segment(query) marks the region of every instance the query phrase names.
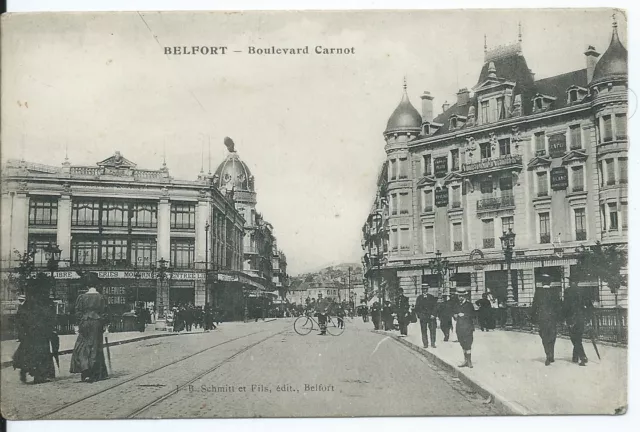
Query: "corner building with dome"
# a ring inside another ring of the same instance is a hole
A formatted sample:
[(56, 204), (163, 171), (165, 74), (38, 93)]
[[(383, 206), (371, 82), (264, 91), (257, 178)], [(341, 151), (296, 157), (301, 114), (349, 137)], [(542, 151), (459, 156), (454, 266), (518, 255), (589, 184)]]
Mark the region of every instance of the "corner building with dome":
[[(585, 68), (537, 80), (523, 55), (520, 37), (518, 42), (485, 51), (484, 61), (475, 86), (458, 90), (454, 104), (444, 103), (440, 109), (434, 108), (434, 98), (426, 90), (421, 96), (421, 113), (411, 104), (405, 83), (401, 100), (389, 119), (383, 134), (387, 158), (379, 172), (376, 196), (362, 230), (365, 278), (371, 292), (392, 301), (401, 289), (413, 304), (423, 284), (438, 288), (443, 296), (461, 286), (469, 289), (475, 302), (485, 291), (514, 306), (530, 307), (535, 290), (550, 276), (551, 286), (564, 287), (576, 267), (576, 247), (602, 243), (627, 248), (628, 218), (627, 51), (620, 40), (614, 20), (610, 45), (601, 56), (592, 45), (584, 52)], [(615, 297), (605, 284), (594, 281), (585, 283), (596, 305), (602, 308), (627, 307), (627, 287), (622, 287)], [(510, 230), (515, 235), (509, 276), (501, 237)], [(441, 278), (437, 269), (438, 262), (454, 269)], [(513, 299), (508, 299), (508, 278), (510, 275)]]

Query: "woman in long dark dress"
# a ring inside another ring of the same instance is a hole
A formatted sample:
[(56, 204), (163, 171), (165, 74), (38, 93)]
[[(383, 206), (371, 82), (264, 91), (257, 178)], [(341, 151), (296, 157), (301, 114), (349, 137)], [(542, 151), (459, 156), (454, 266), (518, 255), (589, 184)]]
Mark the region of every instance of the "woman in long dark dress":
[(478, 319), (480, 326), (481, 331), (489, 330), (495, 328), (493, 321), (493, 313), (491, 304), (486, 293), (482, 293), (482, 298), (476, 301), (476, 305), (478, 306)]
[(103, 334), (104, 328), (107, 323), (108, 312), (106, 299), (95, 288), (95, 279), (90, 281), (88, 292), (79, 296), (76, 302), (75, 311), (79, 326), (79, 334), (75, 344), (71, 360), (70, 373), (81, 373), (81, 379), (85, 382), (92, 382), (104, 379), (108, 376), (103, 349)]
[(50, 342), (55, 333), (55, 315), (49, 297), (49, 281), (44, 275), (40, 275), (27, 289), (27, 296), (24, 304), (20, 306), (16, 316), (20, 344), (13, 357), (13, 369), (20, 369), (20, 380), (26, 383), (27, 373), (34, 377), (34, 384), (45, 383), (47, 379), (55, 377), (53, 358), (50, 348)]

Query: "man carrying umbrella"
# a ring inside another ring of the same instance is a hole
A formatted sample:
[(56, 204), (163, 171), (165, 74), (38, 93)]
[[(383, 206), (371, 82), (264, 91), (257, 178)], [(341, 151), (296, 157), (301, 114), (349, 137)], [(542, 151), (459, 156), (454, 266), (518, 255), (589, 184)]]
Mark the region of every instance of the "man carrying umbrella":
[(591, 316), (593, 306), (590, 299), (586, 296), (578, 286), (577, 281), (569, 280), (569, 287), (565, 292), (565, 298), (563, 311), (566, 322), (569, 328), (570, 338), (573, 345), (573, 350), (572, 361), (582, 366), (586, 366), (588, 360), (583, 347), (582, 340), (585, 324), (585, 319)]

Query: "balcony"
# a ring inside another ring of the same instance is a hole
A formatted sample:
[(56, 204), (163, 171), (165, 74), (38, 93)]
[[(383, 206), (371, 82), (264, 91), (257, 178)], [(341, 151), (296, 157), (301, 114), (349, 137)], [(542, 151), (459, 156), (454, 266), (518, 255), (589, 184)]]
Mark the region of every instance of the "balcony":
[(452, 201), (450, 207), (452, 209), (456, 209), (461, 208), (461, 202), (459, 201)]
[(466, 163), (462, 165), (462, 172), (469, 174), (481, 174), (487, 172), (497, 171), (514, 167), (522, 167), (522, 155), (505, 155), (494, 158), (482, 160), (474, 163)]
[(477, 212), (496, 210), (510, 208), (515, 207), (514, 195), (507, 196), (486, 198), (477, 201)]
[(245, 254), (258, 254), (258, 248), (249, 246), (250, 247), (244, 247), (243, 252)]
[(495, 238), (487, 238), (483, 239), (483, 249), (491, 249), (495, 248)]
[(549, 233), (542, 233), (544, 234), (540, 234), (540, 244), (546, 244), (550, 243), (551, 237)]
[(583, 241), (587, 239), (587, 234), (585, 230), (577, 230), (576, 233), (576, 241)]
[(584, 190), (584, 186), (582, 185), (574, 185), (572, 189), (573, 192), (583, 192)]
[(453, 250), (456, 251), (462, 251), (462, 241), (454, 241), (453, 244)]

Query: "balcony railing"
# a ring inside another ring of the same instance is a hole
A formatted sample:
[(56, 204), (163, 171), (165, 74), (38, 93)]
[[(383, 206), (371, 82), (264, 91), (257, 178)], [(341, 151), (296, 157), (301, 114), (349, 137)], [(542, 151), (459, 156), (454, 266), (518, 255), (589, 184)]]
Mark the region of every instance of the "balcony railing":
[(544, 191), (539, 191), (537, 194), (538, 197), (547, 197), (549, 195), (548, 190), (542, 190)]
[(494, 158), (482, 160), (480, 162), (470, 163), (466, 163), (462, 165), (462, 172), (469, 172), (484, 171), (497, 170), (510, 167), (516, 165), (522, 165), (522, 155), (505, 155)]
[(542, 244), (546, 244), (550, 243), (550, 241), (551, 237), (549, 233), (545, 233), (547, 234), (540, 234), (540, 243)]
[(587, 239), (587, 234), (585, 230), (577, 230), (576, 233), (576, 241), (583, 241)]
[(584, 190), (584, 186), (582, 185), (574, 185), (572, 189), (573, 192), (583, 192)]
[(461, 207), (461, 202), (459, 201), (455, 201), (451, 202), (451, 207), (452, 209), (456, 209)]
[(433, 212), (433, 208), (432, 206), (428, 206), (424, 208), (424, 213), (429, 213)]
[(489, 210), (493, 210), (511, 207), (515, 207), (514, 196), (510, 195), (510, 196), (495, 197), (487, 198), (482, 199), (477, 201), (477, 211)]
[(454, 247), (453, 248), (454, 251), (462, 251), (462, 241), (454, 241), (453, 244)]
[(495, 238), (486, 238), (484, 239), (483, 240), (483, 248), (486, 249), (490, 249), (495, 248)]

